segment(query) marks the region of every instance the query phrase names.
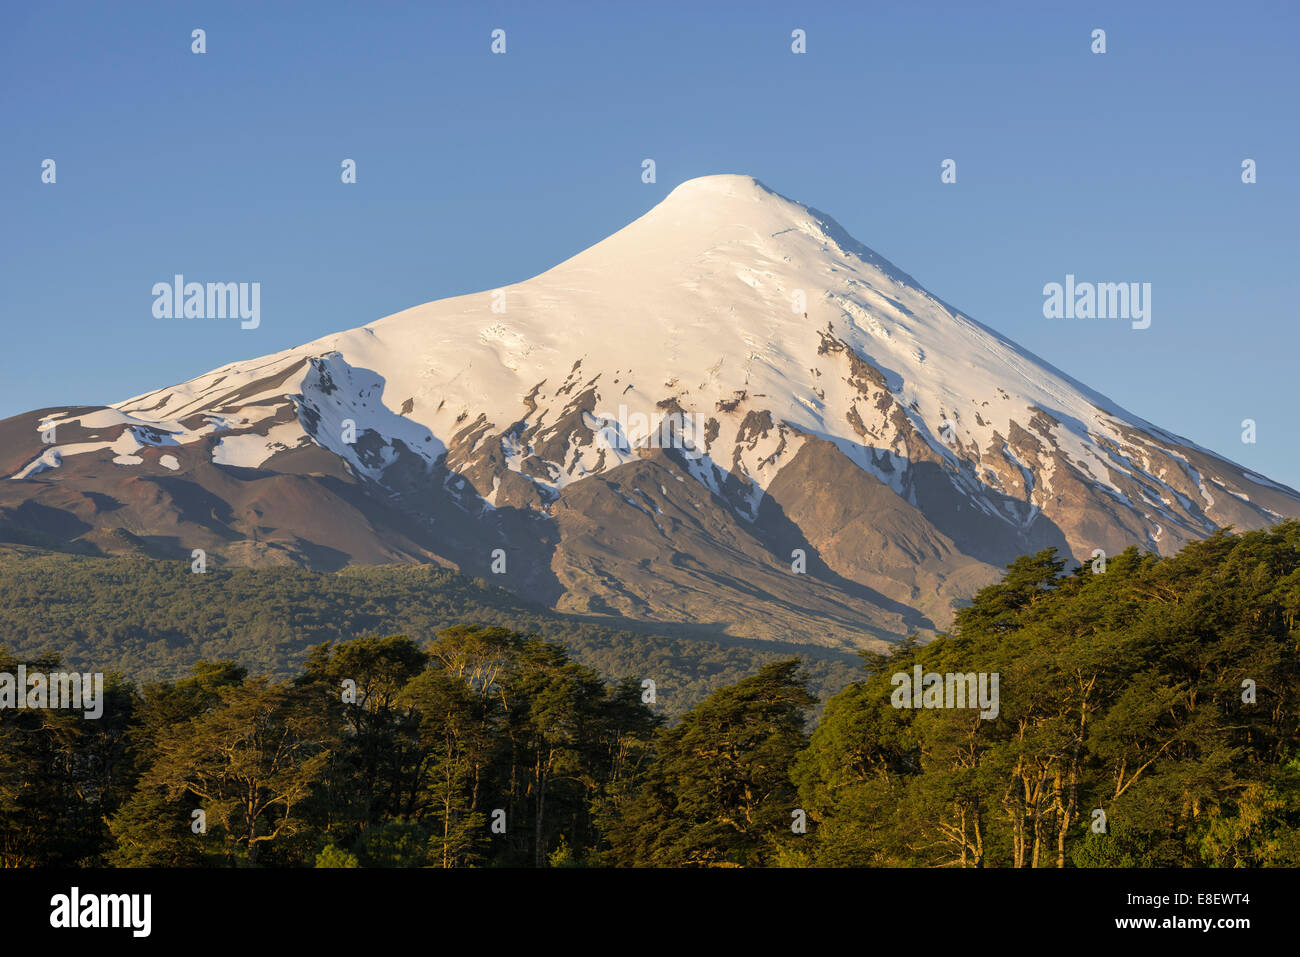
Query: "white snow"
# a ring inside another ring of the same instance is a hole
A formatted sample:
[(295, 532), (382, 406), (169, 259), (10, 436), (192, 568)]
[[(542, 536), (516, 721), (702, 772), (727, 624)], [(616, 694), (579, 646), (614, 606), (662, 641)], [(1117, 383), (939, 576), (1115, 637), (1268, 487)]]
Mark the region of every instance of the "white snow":
[(260, 465), (276, 452), (294, 446), (305, 439), (300, 425), (296, 422), (287, 422), (271, 428), (266, 435), (251, 432), (223, 437), (213, 449), (212, 461), (217, 464), (240, 467), (254, 468)]
[[(1119, 428), (1136, 428), (1161, 441), (1164, 433), (938, 300), (822, 214), (777, 195), (747, 175), (719, 175), (685, 181), (638, 220), (537, 277), (506, 287), (431, 302), (283, 352), (225, 366), (188, 382), (140, 396), (80, 418), (86, 429), (126, 425), (136, 447), (112, 446), (125, 459), (141, 444), (197, 445), (208, 435), (252, 428), (257, 431), (220, 437), (212, 461), (251, 467), (308, 440), (298, 421), (264, 426), (290, 396), (300, 414), (320, 417), (315, 439), (360, 473), (376, 477), (398, 454), (398, 443), (433, 463), (456, 434), (482, 413), (492, 425), (480, 442), (523, 419), (525, 428), (552, 421), (594, 380), (598, 401), (583, 421), (593, 431), (625, 405), (630, 415), (653, 416), (666, 397), (719, 422), (711, 457), (686, 465), (699, 481), (718, 492), (718, 475), (735, 469), (754, 486), (750, 507), (800, 445), (794, 433), (777, 459), (781, 421), (833, 442), (882, 481), (901, 491), (907, 461), (900, 431), (849, 383), (846, 355), (820, 352), (824, 334), (844, 342), (881, 372), (898, 405), (941, 458), (974, 464), (969, 451), (956, 452), (938, 436), (944, 418), (952, 419), (957, 447), (987, 453), (1009, 437), (1012, 420), (1028, 430), (1037, 408), (1059, 421), (1048, 440), (1120, 501), (1128, 501), (1106, 476), (1140, 472), (1142, 467), (1102, 446), (1101, 438), (1128, 447)], [(599, 446), (571, 441), (548, 484), (555, 488), (634, 458)], [(774, 424), (767, 437), (732, 460), (741, 424), (752, 410), (771, 410)], [(1037, 477), (1020, 461), (1030, 493), (1030, 517), (1052, 501), (1050, 462)], [(847, 415), (852, 408), (863, 419), (876, 457), (892, 464), (893, 472), (874, 466)], [(517, 470), (533, 451), (509, 436), (500, 443), (508, 467)], [(349, 419), (359, 438), (372, 431), (381, 442), (374, 458), (343, 438)], [(178, 420), (202, 412), (203, 425), (186, 429)], [(38, 460), (13, 477), (20, 478), (53, 465)], [(143, 425), (169, 434), (156, 441), (140, 433)], [(236, 400), (233, 395), (264, 379), (268, 384)], [(746, 394), (731, 413), (716, 407)], [(533, 414), (523, 400), (538, 386)], [(1202, 497), (1213, 500), (1198, 473)], [(964, 477), (978, 497), (982, 485)]]

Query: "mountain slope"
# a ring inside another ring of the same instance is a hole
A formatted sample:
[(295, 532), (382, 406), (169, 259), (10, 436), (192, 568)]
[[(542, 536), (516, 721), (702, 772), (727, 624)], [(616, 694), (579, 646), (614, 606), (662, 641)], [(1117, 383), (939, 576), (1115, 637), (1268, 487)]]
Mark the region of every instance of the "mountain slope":
[[(433, 561), (457, 567), (564, 610), (698, 624), (730, 634), (849, 645), (945, 626), (956, 603), (996, 577), (996, 567), (1023, 552), (1054, 546), (1081, 559), (1134, 544), (1167, 554), (1225, 524), (1252, 529), (1300, 512), (1300, 495), (1145, 422), (938, 300), (823, 214), (777, 195), (749, 176), (713, 176), (686, 182), (636, 222), (540, 276), (499, 290), (436, 301), (275, 355), (237, 363), (107, 408), (44, 410), (0, 423), (0, 535), (18, 541), (183, 555), (198, 546), (234, 564), (289, 562), (331, 569), (350, 562)], [(58, 441), (42, 445), (41, 424), (54, 424)], [(656, 427), (668, 415), (676, 433)]]

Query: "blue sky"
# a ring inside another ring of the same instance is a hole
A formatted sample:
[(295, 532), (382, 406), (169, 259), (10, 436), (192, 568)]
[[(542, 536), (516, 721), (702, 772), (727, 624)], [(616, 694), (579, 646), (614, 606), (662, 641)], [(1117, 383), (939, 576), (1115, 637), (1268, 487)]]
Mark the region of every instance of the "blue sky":
[[(755, 3), (85, 3), (6, 4), (0, 27), (0, 417), (51, 405), (103, 404), (364, 323), (420, 302), (516, 282), (546, 269), (635, 219), (685, 178), (720, 172), (752, 173), (778, 192), (823, 210), (934, 293), (1141, 416), (1293, 487), (1300, 487), (1300, 448), (1294, 416), (1300, 289), (1296, 33), (1300, 14), (1288, 3), (1181, 4)], [(262, 325), (154, 319), (150, 287), (179, 271), (199, 280), (262, 282)], [(1153, 323), (1044, 319), (1042, 286), (1069, 273), (1082, 280), (1151, 282)], [(357, 160), (357, 185), (339, 183), (343, 158)], [(490, 31), (507, 30), (507, 54), (490, 54)], [(190, 53), (192, 29), (207, 30), (207, 54)], [(957, 184), (940, 183), (940, 162), (957, 160)], [(1241, 161), (1257, 160), (1258, 183), (1241, 184)], [(656, 159), (657, 184), (641, 183), (641, 159)], [(806, 30), (808, 53), (790, 53), (792, 29)], [(56, 159), (57, 184), (41, 184), (41, 161)], [(1092, 29), (1106, 29), (1107, 53), (1090, 53)], [(1244, 418), (1257, 421), (1257, 443), (1240, 441)]]

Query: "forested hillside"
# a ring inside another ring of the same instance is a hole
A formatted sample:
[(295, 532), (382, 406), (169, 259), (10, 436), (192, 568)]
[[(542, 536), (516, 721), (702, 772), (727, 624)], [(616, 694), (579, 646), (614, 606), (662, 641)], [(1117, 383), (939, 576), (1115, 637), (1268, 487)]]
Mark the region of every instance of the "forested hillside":
[[(859, 678), (829, 701), (819, 724), (809, 720), (818, 702), (799, 659), (774, 660), (713, 693), (673, 721), (636, 679), (609, 683), (556, 644), (498, 627), (456, 626), (424, 642), (399, 634), (314, 647), (290, 682), (252, 676), (236, 662), (201, 662), (183, 679), (158, 682), (111, 681), (101, 719), (50, 709), (0, 710), (0, 865), (151, 865), (316, 867), (595, 866), (1256, 867), (1300, 864), (1300, 523), (1290, 521), (1269, 531), (1216, 535), (1165, 559), (1128, 550), (1101, 567), (1070, 570), (1050, 550), (1020, 559), (958, 615), (953, 631), (924, 646), (907, 642), (889, 656), (865, 654)], [(996, 706), (980, 711), (936, 696), (900, 697), (900, 679), (913, 674), (998, 676)], [(57, 670), (57, 659), (22, 657), (29, 669)], [(15, 673), (20, 659), (0, 655), (0, 673)]]
[(659, 705), (670, 714), (681, 713), (715, 689), (753, 673), (766, 662), (796, 654), (805, 658), (815, 692), (824, 698), (844, 687), (859, 672), (854, 656), (820, 648), (623, 629), (607, 623), (562, 615), (525, 602), (504, 589), (431, 565), (351, 566), (333, 574), (293, 568), (212, 568), (195, 575), (189, 562), (130, 557), (89, 557), (0, 545), (0, 643), (21, 656), (55, 652), (71, 668), (118, 673), (134, 681), (180, 678), (199, 660), (235, 660), (252, 674), (288, 679), (299, 672), (312, 645), (375, 635), (405, 634), (417, 641), (431, 640), (439, 630), (455, 624), (495, 625), (557, 641), (607, 680), (631, 676), (655, 680)]

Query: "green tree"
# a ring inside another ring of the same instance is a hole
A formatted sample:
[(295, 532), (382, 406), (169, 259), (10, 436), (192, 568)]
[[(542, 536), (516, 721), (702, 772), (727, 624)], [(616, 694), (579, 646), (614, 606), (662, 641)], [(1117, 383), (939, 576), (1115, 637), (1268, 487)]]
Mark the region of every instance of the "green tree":
[(610, 860), (623, 865), (685, 866), (729, 866), (760, 865), (772, 858), (790, 827), (797, 800), (791, 772), (797, 753), (808, 743), (804, 731), (806, 714), (816, 703), (807, 688), (798, 658), (765, 665), (756, 675), (714, 693), (655, 739), (653, 760), (634, 799), (626, 803), (623, 821), (610, 829)]
[(264, 845), (291, 836), (305, 826), (301, 809), (326, 768), (328, 742), (300, 692), (259, 678), (221, 689), (219, 706), (166, 733), (158, 743), (158, 759), (142, 778), (141, 788), (163, 794), (168, 800), (193, 799), (195, 808), (205, 811), (209, 837), (223, 841), (227, 861), (256, 865)]

